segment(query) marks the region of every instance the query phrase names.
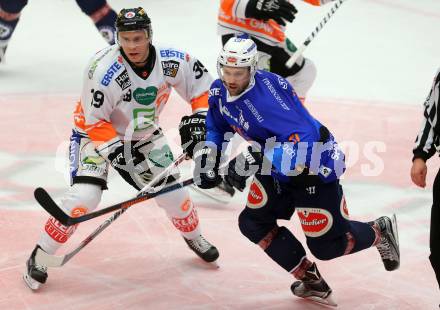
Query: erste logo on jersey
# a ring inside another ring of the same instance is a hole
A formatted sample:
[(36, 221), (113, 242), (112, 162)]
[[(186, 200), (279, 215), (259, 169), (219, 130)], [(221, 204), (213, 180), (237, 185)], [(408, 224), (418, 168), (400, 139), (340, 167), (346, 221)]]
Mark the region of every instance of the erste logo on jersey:
[(132, 84), (130, 79), (129, 78), (127, 70), (124, 70), (115, 80), (122, 90), (124, 90), (131, 86)]
[(211, 88), (208, 93), (208, 98), (215, 96), (220, 96), (220, 88)]
[(161, 50), (160, 53), (161, 57), (166, 58), (170, 58), (175, 57), (180, 59), (185, 60), (185, 53), (176, 50), (168, 49), (166, 50)]
[(114, 62), (106, 72), (106, 73), (101, 81), (101, 84), (105, 86), (108, 86), (110, 83), (114, 75), (123, 67), (122, 64), (122, 57), (118, 57), (118, 60)]
[(169, 60), (167, 61), (162, 61), (161, 64), (162, 64), (163, 74), (166, 76), (172, 77), (176, 77), (179, 67), (179, 62), (173, 60)]

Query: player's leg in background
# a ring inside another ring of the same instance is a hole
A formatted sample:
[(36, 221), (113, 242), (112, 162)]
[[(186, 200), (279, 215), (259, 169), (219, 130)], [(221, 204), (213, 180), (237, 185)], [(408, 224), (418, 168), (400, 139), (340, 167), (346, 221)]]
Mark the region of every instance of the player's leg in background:
[[(90, 139), (74, 131), (71, 137), (69, 152), (70, 158), (71, 186), (62, 199), (60, 205), (66, 213), (73, 217), (80, 216), (92, 211), (98, 206), (102, 195), (102, 190), (106, 188), (107, 173), (108, 165), (104, 159), (96, 152), (93, 144)], [(68, 226), (63, 225), (51, 216), (46, 223), (38, 241), (27, 262), (25, 272), (23, 277), (27, 285), (32, 289), (38, 289), (40, 285), (45, 283), (47, 279), (47, 267), (36, 264), (35, 259), (36, 252), (39, 248), (50, 254), (54, 254), (71, 236), (75, 231), (78, 225)]]
[(115, 43), (115, 23), (117, 15), (115, 11), (110, 7), (106, 0), (75, 0), (83, 12), (91, 18), (100, 33), (107, 42), (111, 45)]
[(440, 169), (436, 176), (433, 187), (433, 203), (431, 213), (430, 238), (430, 247), (431, 253), (429, 258), (432, 266), (435, 272), (438, 283), (440, 288)]
[[(183, 188), (154, 198), (158, 206), (165, 210), (167, 216), (180, 233), (190, 249), (206, 262), (214, 262), (219, 257), (219, 253), (216, 247), (206, 240), (201, 233), (200, 222), (196, 209), (186, 188)], [(148, 178), (141, 181), (145, 184), (156, 175), (160, 173), (167, 167), (173, 163), (174, 157), (166, 138), (162, 133), (159, 133), (146, 143), (138, 142), (135, 147), (137, 152), (141, 153), (146, 158), (142, 164), (148, 172)], [(176, 168), (167, 179), (158, 184), (160, 186), (176, 183), (180, 176), (179, 170)]]
[(15, 1), (7, 0), (0, 0), (0, 64), (2, 61), (4, 62), (5, 53), (10, 39), (16, 27), (20, 17), (20, 13), (27, 3), (27, 0), (13, 0)]

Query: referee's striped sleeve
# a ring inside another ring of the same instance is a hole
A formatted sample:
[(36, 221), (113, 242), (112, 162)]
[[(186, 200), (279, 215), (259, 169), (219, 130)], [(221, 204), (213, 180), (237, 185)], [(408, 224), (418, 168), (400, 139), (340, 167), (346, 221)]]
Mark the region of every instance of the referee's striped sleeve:
[(425, 161), (433, 156), (440, 144), (439, 135), (440, 124), (437, 123), (438, 119), (438, 112), (440, 97), (440, 68), (436, 74), (431, 90), (424, 104), (424, 117), (420, 131), (416, 139), (413, 151), (414, 156), (413, 159), (417, 158), (421, 158)]

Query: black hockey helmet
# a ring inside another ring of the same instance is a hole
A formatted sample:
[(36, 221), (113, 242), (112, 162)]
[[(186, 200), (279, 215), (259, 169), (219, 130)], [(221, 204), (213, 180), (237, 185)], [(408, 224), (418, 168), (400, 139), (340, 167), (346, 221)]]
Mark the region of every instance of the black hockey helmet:
[(146, 30), (150, 39), (152, 36), (151, 20), (145, 11), (142, 7), (137, 7), (139, 8), (134, 8), (122, 9), (119, 13), (117, 17), (115, 25), (117, 32), (131, 31), (140, 30)]

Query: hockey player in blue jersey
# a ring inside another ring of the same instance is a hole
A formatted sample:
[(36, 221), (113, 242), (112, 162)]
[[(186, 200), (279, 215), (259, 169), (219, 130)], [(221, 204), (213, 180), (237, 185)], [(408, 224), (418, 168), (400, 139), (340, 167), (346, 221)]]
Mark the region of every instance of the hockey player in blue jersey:
[(246, 205), (239, 217), (239, 229), (250, 241), (260, 246), (268, 256), (297, 279), (290, 287), (294, 295), (330, 305), (336, 305), (332, 296), (332, 291), (319, 272), (315, 263), (309, 260), (302, 245), (287, 228), (277, 224), (278, 219), (290, 219), (296, 210), (311, 252), (317, 259), (326, 260), (354, 253), (373, 246), (377, 247), (387, 271), (397, 270), (400, 260), (396, 220), (383, 216), (372, 222), (366, 223), (349, 220), (342, 188), (338, 181), (345, 169), (344, 161), (345, 157), (330, 131), (311, 115), (301, 103), (292, 87), (284, 78), (269, 72), (256, 70), (257, 52), (255, 43), (251, 39), (231, 38), (225, 45), (220, 53), (217, 63), (219, 78), (211, 84), (208, 113), (206, 120), (207, 140), (194, 154), (195, 164), (194, 177), (198, 186), (202, 188), (211, 188), (217, 185), (221, 179), (219, 168), (230, 133), (237, 133), (250, 142), (250, 159), (242, 162), (233, 162), (234, 166), (224, 172), (239, 175), (256, 173), (250, 187)]

